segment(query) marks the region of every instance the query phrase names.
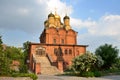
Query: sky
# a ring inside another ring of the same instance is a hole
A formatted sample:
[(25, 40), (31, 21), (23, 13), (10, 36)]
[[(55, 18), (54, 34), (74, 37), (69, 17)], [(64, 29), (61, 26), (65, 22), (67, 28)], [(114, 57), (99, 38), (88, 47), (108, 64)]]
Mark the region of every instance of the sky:
[(67, 14), (70, 18), (70, 24), (72, 28), (73, 29), (78, 32), (77, 43), (80, 45), (88, 45), (90, 46), (86, 49), (94, 53), (95, 49), (99, 47), (100, 45), (104, 45), (105, 43), (110, 44), (111, 44), (115, 47), (116, 46), (119, 50), (120, 48), (120, 4), (119, 6), (120, 0), (0, 0), (0, 34), (2, 37), (3, 43), (8, 45), (11, 46), (21, 47), (22, 46), (24, 42), (28, 41), (32, 42), (36, 42), (39, 43), (39, 37), (44, 28), (44, 22), (47, 18), (49, 13), (54, 13), (56, 8), (57, 13), (61, 16), (61, 20), (63, 23), (63, 19), (62, 18)]

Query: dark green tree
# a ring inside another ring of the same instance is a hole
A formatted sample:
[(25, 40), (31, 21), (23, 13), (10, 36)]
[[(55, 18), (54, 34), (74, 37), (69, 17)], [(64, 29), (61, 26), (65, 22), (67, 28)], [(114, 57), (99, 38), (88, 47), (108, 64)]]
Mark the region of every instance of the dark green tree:
[(29, 53), (28, 55), (29, 52), (29, 49), (30, 43), (31, 42), (27, 41), (23, 43), (23, 49), (25, 60), (25, 64), (26, 62), (26, 61), (28, 57)]
[(20, 60), (24, 58), (24, 56), (22, 50), (19, 48), (8, 46), (7, 45), (5, 52), (6, 53), (8, 58), (12, 60)]
[(104, 66), (103, 64), (102, 69), (109, 69), (113, 63), (115, 63), (117, 61), (119, 50), (118, 51), (117, 47), (113, 47), (112, 45), (106, 44), (104, 45), (102, 45), (96, 49), (95, 54), (101, 56), (104, 61)]
[(2, 40), (2, 36), (0, 36), (0, 51), (4, 50), (3, 49), (2, 42), (3, 44)]
[(8, 75), (10, 72), (10, 63), (9, 59), (8, 59), (6, 54), (3, 49), (3, 43), (2, 45), (3, 41), (2, 43), (2, 37), (0, 35), (0, 75)]

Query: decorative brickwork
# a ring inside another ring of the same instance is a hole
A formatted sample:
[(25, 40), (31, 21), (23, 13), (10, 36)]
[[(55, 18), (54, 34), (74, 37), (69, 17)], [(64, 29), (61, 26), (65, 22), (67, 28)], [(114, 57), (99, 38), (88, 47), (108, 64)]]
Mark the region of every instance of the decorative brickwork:
[[(69, 16), (65, 16), (63, 20), (64, 20), (64, 23), (61, 22), (61, 19), (59, 15), (50, 13), (48, 16), (48, 20), (45, 21), (44, 24), (45, 27), (39, 39), (40, 39), (40, 43), (31, 43), (30, 45), (29, 62), (30, 62), (29, 64), (29, 68), (37, 74), (42, 72), (43, 69), (46, 70), (44, 69), (48, 70), (47, 69), (42, 67), (43, 64), (48, 64), (50, 69), (52, 69), (52, 67), (50, 67), (50, 65), (55, 67), (61, 72), (62, 72), (69, 67), (72, 63), (73, 62), (71, 62), (73, 58), (79, 55), (85, 54), (87, 45), (77, 45), (77, 32), (72, 29), (71, 28), (70, 24), (70, 20)], [(41, 61), (43, 59), (39, 57), (45, 57), (48, 59)], [(42, 63), (46, 61), (47, 61), (47, 63)], [(49, 59), (49, 63), (48, 61)], [(57, 71), (56, 72), (57, 74)]]

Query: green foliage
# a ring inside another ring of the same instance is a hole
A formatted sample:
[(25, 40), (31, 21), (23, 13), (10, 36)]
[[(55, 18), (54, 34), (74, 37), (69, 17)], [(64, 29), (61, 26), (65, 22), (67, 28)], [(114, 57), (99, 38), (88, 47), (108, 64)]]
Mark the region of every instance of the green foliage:
[(95, 66), (97, 69), (100, 69), (101, 67), (104, 63), (104, 62), (101, 57), (102, 56), (97, 56), (96, 55), (97, 59)]
[(37, 80), (38, 77), (36, 76), (38, 75), (26, 73), (12, 73), (12, 77), (29, 77), (33, 79), (33, 80)]
[(2, 36), (0, 36), (0, 51), (1, 53), (3, 49), (2, 42), (3, 44), (2, 40)]
[(83, 77), (94, 77), (94, 73), (90, 71), (86, 72), (82, 72), (81, 75)]
[(94, 75), (94, 71), (99, 69), (104, 63), (104, 62), (100, 56), (97, 56), (89, 52), (86, 52), (85, 54), (75, 57), (72, 62), (73, 62), (72, 67), (72, 68), (75, 72), (80, 74), (80, 76), (84, 76), (89, 77), (97, 76), (99, 74), (95, 73)]
[(10, 69), (10, 61), (7, 57), (6, 53), (4, 53), (2, 43), (2, 37), (0, 35), (0, 75), (9, 75)]
[(99, 64), (103, 62), (101, 59), (101, 62), (99, 58), (98, 60), (98, 57), (88, 52), (84, 54), (76, 57), (77, 58), (74, 58), (72, 62), (73, 62), (73, 63), (72, 67), (74, 71), (79, 71), (80, 73), (82, 72), (93, 71), (91, 70), (95, 69), (96, 66), (100, 67), (102, 64)]
[(120, 58), (118, 58), (116, 62), (113, 64), (112, 65), (110, 68), (110, 71), (115, 72), (119, 71), (120, 73)]
[(95, 71), (97, 70), (93, 71), (95, 77), (99, 77), (103, 75), (102, 74), (100, 71)]
[(7, 58), (5, 53), (0, 53), (0, 75), (9, 75), (10, 69), (10, 62), (8, 58)]
[[(9, 76), (11, 75), (15, 77), (15, 76), (18, 77), (31, 77), (33, 80), (37, 80), (37, 76), (34, 74), (29, 74), (27, 70), (28, 69), (26, 64), (25, 61), (25, 60), (28, 55), (29, 46), (29, 42), (28, 41), (25, 43), (24, 44), (24, 51), (23, 53), (22, 48), (19, 48), (8, 46), (7, 45), (3, 51), (2, 38), (0, 35), (0, 75)], [(19, 67), (19, 71), (16, 71), (11, 69), (11, 65), (13, 60), (19, 61), (20, 63)]]
[(21, 64), (19, 69), (20, 71), (20, 73), (28, 73), (28, 70), (27, 65)]
[(23, 43), (23, 48), (25, 54), (26, 52), (26, 55), (29, 51), (29, 46), (30, 42), (28, 41), (27, 41)]
[(25, 64), (28, 58), (29, 50), (30, 43), (31, 42), (27, 41), (23, 43), (23, 47), (24, 59)]
[(6, 47), (5, 53), (6, 53), (8, 58), (12, 60), (19, 60), (24, 58), (22, 57), (24, 57), (22, 52), (20, 48), (12, 47)]
[(113, 47), (112, 45), (106, 44), (104, 45), (102, 45), (96, 49), (95, 54), (101, 56), (104, 61), (104, 65), (101, 67), (104, 69), (109, 69), (112, 65), (114, 63), (117, 61), (119, 50), (118, 51), (117, 47)]
[(23, 53), (21, 48), (18, 48), (9, 46), (5, 46), (5, 48), (3, 51), (2, 39), (0, 35), (0, 75), (9, 75), (13, 72), (11, 68), (9, 67), (13, 67), (11, 65), (13, 60), (19, 61), (20, 62), (20, 66), (19, 67), (17, 67), (21, 69), (19, 71), (23, 73), (27, 73), (27, 66), (24, 62), (25, 58), (24, 56), (25, 56)]

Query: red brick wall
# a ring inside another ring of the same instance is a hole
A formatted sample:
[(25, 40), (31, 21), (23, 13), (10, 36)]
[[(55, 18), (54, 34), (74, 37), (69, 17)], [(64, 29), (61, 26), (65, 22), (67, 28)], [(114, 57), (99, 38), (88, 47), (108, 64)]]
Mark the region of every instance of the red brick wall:
[(41, 70), (40, 69), (40, 63), (36, 63), (35, 66), (35, 72), (36, 74), (40, 74)]
[[(60, 46), (61, 47), (63, 55), (62, 58), (65, 59), (63, 60), (69, 64), (71, 64), (71, 60), (76, 56), (80, 55), (86, 52), (86, 47), (85, 46), (81, 46), (69, 45), (51, 45), (43, 44), (45, 45), (41, 44), (32, 44), (31, 47), (32, 47), (31, 51), (31, 55), (30, 62), (32, 68), (33, 59), (32, 61), (32, 54), (36, 53), (36, 49), (37, 47), (41, 47), (41, 46), (45, 48), (47, 50), (45, 51), (47, 55), (48, 54), (49, 54), (54, 62), (56, 62), (57, 58), (57, 57), (54, 52), (54, 49), (57, 48), (57, 50)], [(71, 48), (72, 54), (69, 53), (69, 51)], [(65, 54), (65, 50), (67, 49), (67, 54)]]
[[(39, 38), (43, 40), (40, 40), (43, 44), (45, 40), (45, 43), (47, 43), (47, 44), (53, 44), (53, 39), (56, 39), (56, 44), (61, 44), (61, 41), (63, 39), (64, 40), (64, 44), (76, 44), (76, 36), (77, 36), (77, 32), (75, 32), (74, 30), (68, 30), (67, 32), (65, 29), (59, 29), (58, 31), (56, 28), (53, 28), (53, 27), (50, 28), (45, 30), (41, 35), (42, 38)], [(45, 37), (42, 37), (42, 36), (45, 36)], [(43, 42), (42, 41), (43, 41)]]
[[(33, 63), (32, 54), (35, 54), (36, 52), (36, 48), (40, 47), (44, 47), (45, 49), (46, 54), (49, 54), (51, 57), (53, 61), (53, 62), (57, 62), (57, 58), (59, 58), (55, 55), (54, 50), (56, 47), (58, 50), (59, 46), (62, 50), (63, 55), (62, 57), (64, 61), (65, 62), (63, 62), (64, 66), (65, 67), (72, 64), (72, 62), (71, 62), (74, 57), (82, 54), (86, 52), (86, 46), (84, 45), (77, 45), (77, 40), (76, 42), (77, 38), (76, 39), (77, 35), (77, 31), (76, 33), (75, 31), (71, 29), (67, 31), (65, 29), (61, 29), (57, 30), (56, 28), (51, 27), (51, 28), (44, 30), (40, 38), (42, 40), (39, 40), (44, 42), (38, 43), (31, 43), (30, 48), (30, 57), (29, 55), (30, 59), (30, 64), (29, 66), (31, 70), (34, 70), (35, 69), (33, 65), (34, 65)], [(53, 43), (54, 41), (52, 40), (56, 39), (56, 43), (55, 44)], [(64, 44), (60, 44), (62, 43), (62, 39), (64, 40)], [(65, 50), (67, 50), (67, 54), (65, 54)], [(69, 50), (71, 49), (71, 54), (70, 54)], [(60, 66), (58, 67), (63, 66), (63, 65), (59, 64)], [(36, 66), (37, 68), (37, 65)], [(39, 69), (38, 70), (39, 72)]]

